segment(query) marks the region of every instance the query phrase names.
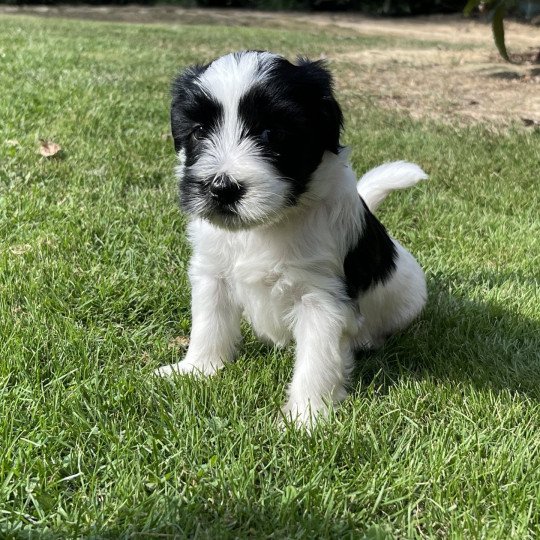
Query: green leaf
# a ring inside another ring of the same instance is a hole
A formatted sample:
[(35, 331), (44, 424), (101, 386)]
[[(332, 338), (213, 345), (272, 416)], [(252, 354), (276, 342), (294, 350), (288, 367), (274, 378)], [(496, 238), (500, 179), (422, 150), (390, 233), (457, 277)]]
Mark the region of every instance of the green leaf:
[(502, 1), (495, 9), (493, 15), (492, 23), (492, 27), (495, 43), (500, 54), (506, 61), (511, 62), (506, 48), (505, 42), (504, 21), (504, 17), (506, 13), (506, 6)]

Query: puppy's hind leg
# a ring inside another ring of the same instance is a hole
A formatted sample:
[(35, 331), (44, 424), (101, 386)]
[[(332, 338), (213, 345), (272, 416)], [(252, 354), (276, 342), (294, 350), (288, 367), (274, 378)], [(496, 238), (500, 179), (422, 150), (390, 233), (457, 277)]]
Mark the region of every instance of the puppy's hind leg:
[(158, 368), (154, 373), (160, 376), (167, 376), (177, 374), (212, 375), (234, 358), (237, 344), (241, 339), (240, 324), (241, 312), (239, 307), (233, 303), (227, 286), (224, 280), (215, 276), (201, 275), (191, 275), (192, 291), (192, 327), (189, 347), (185, 357), (181, 362)]
[(409, 326), (420, 314), (427, 300), (427, 290), (424, 272), (414, 257), (395, 240), (397, 256), (395, 271), (385, 283), (377, 285), (366, 292), (359, 299), (359, 309), (364, 316), (365, 328), (370, 334), (374, 346), (381, 346), (387, 338)]

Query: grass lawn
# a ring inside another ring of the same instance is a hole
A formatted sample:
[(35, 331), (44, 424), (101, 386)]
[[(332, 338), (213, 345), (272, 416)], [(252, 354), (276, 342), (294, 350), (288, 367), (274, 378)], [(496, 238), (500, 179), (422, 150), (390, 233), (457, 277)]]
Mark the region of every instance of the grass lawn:
[[(298, 32), (254, 27), (127, 25), (2, 16), (0, 20), (0, 538), (20, 538), (315, 537), (396, 538), (535, 538), (540, 529), (540, 245), (540, 133), (509, 129), (500, 134), (481, 126), (459, 128), (381, 110), (344, 75), (352, 70), (338, 55), (367, 47), (391, 47), (397, 40), (309, 30)], [(432, 176), (428, 184), (391, 197), (378, 213), (384, 223), (418, 258), (427, 272), (430, 300), (422, 318), (378, 352), (361, 356), (353, 393), (328, 425), (322, 425), (312, 434), (276, 429), (275, 421), (292, 368), (292, 352), (262, 346), (245, 327), (242, 356), (211, 381), (157, 380), (150, 376), (154, 367), (180, 359), (190, 326), (189, 289), (185, 271), (189, 254), (173, 176), (174, 156), (168, 133), (169, 81), (180, 67), (240, 48), (271, 49), (288, 55), (329, 53), (346, 117), (345, 142), (353, 147), (353, 162), (359, 173), (386, 160), (406, 159), (420, 163)], [(55, 141), (64, 148), (61, 158), (45, 159), (38, 154), (39, 138)]]

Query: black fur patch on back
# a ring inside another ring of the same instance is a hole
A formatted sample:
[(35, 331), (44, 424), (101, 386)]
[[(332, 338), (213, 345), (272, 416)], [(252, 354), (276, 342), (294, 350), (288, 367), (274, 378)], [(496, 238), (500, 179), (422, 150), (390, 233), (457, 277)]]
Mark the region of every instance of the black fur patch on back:
[(347, 294), (352, 299), (356, 299), (360, 293), (379, 283), (384, 283), (392, 274), (395, 269), (396, 248), (383, 225), (379, 221), (370, 211), (364, 201), (361, 199), (364, 209), (364, 227), (357, 241), (356, 245), (351, 248), (344, 259), (344, 269)]

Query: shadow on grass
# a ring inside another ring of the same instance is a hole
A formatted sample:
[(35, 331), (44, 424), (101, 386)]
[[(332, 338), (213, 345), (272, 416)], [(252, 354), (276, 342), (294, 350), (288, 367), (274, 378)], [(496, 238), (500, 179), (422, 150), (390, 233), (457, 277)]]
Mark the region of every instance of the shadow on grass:
[[(357, 538), (361, 540), (390, 540), (391, 536), (381, 527), (377, 525), (362, 526), (352, 520), (338, 519), (334, 516), (316, 515), (315, 511), (309, 516), (304, 515), (294, 504), (289, 505), (287, 517), (283, 516), (284, 510), (283, 505), (251, 506), (248, 501), (235, 512), (230, 510), (224, 513), (209, 509), (202, 513), (199, 505), (182, 504), (179, 500), (175, 505), (169, 506), (169, 510), (159, 524), (146, 530), (127, 530), (123, 528), (109, 530), (104, 534), (101, 530), (96, 537), (103, 538), (128, 538), (132, 539), (169, 538), (217, 538), (221, 539), (254, 538)], [(183, 510), (179, 514), (179, 506)], [(263, 522), (267, 526), (260, 526)]]
[[(358, 354), (354, 385), (360, 397), (364, 386), (376, 386), (379, 393), (384, 393), (400, 379), (404, 377), (421, 379), (429, 377), (436, 381), (471, 384), (479, 388), (488, 388), (494, 391), (507, 391), (525, 394), (535, 399), (540, 400), (540, 322), (517, 313), (504, 306), (504, 302), (474, 301), (455, 291), (451, 279), (439, 276), (429, 280), (429, 299), (423, 316), (408, 330), (391, 338), (381, 350), (373, 352), (362, 352)], [(484, 286), (493, 287), (507, 282), (518, 283), (534, 289), (537, 283), (531, 275), (521, 274), (504, 275), (484, 272), (478, 278)]]

